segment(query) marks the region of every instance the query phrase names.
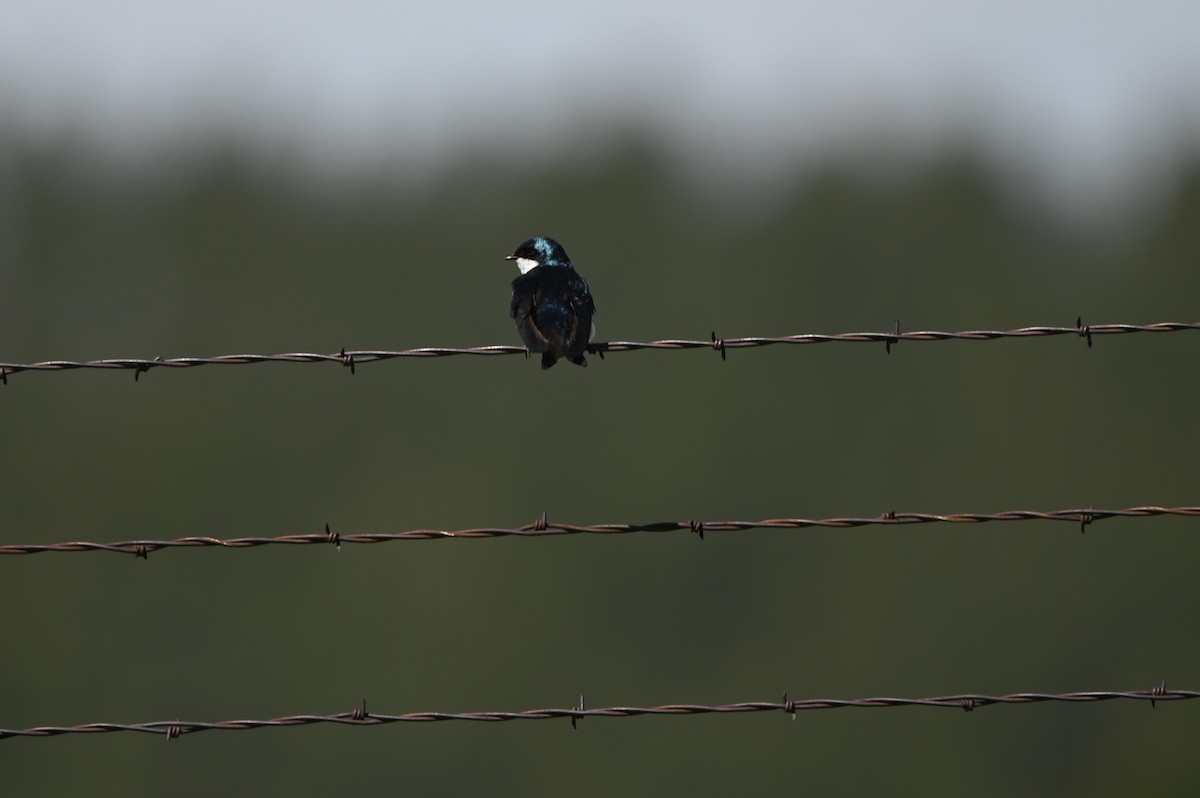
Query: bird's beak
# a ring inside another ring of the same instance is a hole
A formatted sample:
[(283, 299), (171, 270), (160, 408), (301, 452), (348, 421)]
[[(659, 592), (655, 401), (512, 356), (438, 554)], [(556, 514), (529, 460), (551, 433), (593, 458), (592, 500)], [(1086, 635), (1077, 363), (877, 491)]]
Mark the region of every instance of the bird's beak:
[(508, 255), (503, 258), (506, 260), (516, 260), (518, 256), (514, 255)]

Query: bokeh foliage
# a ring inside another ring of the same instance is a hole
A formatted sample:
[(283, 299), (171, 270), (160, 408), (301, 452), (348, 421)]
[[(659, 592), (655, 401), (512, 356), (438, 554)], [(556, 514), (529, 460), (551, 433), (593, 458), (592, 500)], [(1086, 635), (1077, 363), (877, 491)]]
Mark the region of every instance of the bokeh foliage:
[[(169, 551), (141, 560), (101, 554), (5, 558), (1, 725), (251, 717), (351, 709), (363, 696), (379, 712), (570, 707), (582, 690), (592, 706), (812, 697), (1141, 688), (1200, 684), (1194, 520), (1108, 520), (1083, 534), (1066, 523), (678, 535), (397, 543), (374, 547)], [(1196, 335), (1184, 334), (1099, 338), (1091, 351), (1078, 339), (875, 346), (843, 344), (730, 352), (627, 353), (546, 372), (520, 358), (404, 360), (359, 367), (272, 365), (105, 373), (18, 374), (0, 389), (2, 541), (308, 533), (328, 522), (342, 532), (528, 523), (540, 514), (573, 522), (878, 514), (889, 509), (957, 512), (1196, 503)], [(1200, 165), (1134, 228), (1115, 235), (1063, 226), (1033, 202), (1006, 192), (972, 157), (955, 155), (883, 185), (836, 164), (806, 174), (773, 201), (734, 209), (701, 198), (654, 147), (635, 143), (578, 167), (556, 161), (518, 170), (484, 158), (419, 189), (383, 178), (326, 191), (225, 149), (158, 177), (65, 165), (60, 151), (24, 148), (7, 159), (0, 205), (0, 360), (18, 360), (517, 343), (506, 309), (512, 268), (500, 257), (535, 232), (559, 237), (594, 288), (601, 340), (880, 330), (1003, 328), (1036, 323), (1194, 321), (1200, 285)], [(205, 795), (228, 790), (317, 793), (358, 785), (456, 793), (609, 795), (619, 790), (683, 795), (804, 786), (818, 794), (1190, 794), (1196, 706), (1111, 704), (987, 709), (970, 714), (912, 710), (608, 721), (428, 725), (201, 734), (172, 742), (123, 734), (4, 742), (6, 792)]]

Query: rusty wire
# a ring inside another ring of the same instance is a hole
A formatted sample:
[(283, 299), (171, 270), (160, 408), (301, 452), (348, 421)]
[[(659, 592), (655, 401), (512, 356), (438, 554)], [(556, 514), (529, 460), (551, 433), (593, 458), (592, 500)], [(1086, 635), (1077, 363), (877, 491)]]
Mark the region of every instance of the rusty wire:
[(951, 708), (969, 711), (989, 705), (1051, 702), (1086, 703), (1123, 699), (1149, 702), (1187, 700), (1200, 697), (1199, 691), (1168, 689), (1162, 683), (1148, 690), (1051, 693), (1016, 693), (1005, 695), (960, 694), (925, 698), (874, 697), (848, 700), (821, 698), (790, 700), (786, 692), (781, 701), (753, 701), (719, 705), (671, 704), (647, 707), (618, 706), (588, 709), (582, 697), (575, 708), (553, 708), (516, 711), (438, 712), (412, 712), (400, 714), (383, 714), (368, 712), (365, 701), (352, 711), (326, 715), (306, 714), (260, 720), (196, 721), (157, 721), (138, 723), (95, 722), (73, 726), (40, 726), (23, 729), (0, 729), (0, 739), (114, 732), (139, 732), (163, 735), (169, 740), (190, 733), (215, 730), (233, 731), (272, 727), (286, 727), (329, 723), (356, 726), (381, 725), (402, 722), (537, 720), (567, 718), (575, 725), (579, 720), (595, 717), (630, 717), (650, 715), (688, 715), (760, 712), (783, 712), (795, 719), (797, 712), (821, 709), (917, 706)]
[(170, 540), (130, 540), (106, 543), (81, 541), (46, 544), (12, 544), (0, 546), (0, 556), (51, 552), (106, 551), (131, 554), (144, 558), (151, 552), (166, 548), (220, 547), (234, 549), (276, 544), (296, 545), (315, 544), (361, 544), (408, 540), (470, 539), (505, 537), (539, 537), (578, 534), (596, 534), (603, 535), (689, 531), (703, 538), (705, 532), (764, 529), (847, 528), (877, 525), (893, 526), (934, 523), (973, 524), (995, 521), (1047, 520), (1079, 524), (1082, 532), (1090, 523), (1117, 517), (1200, 516), (1200, 506), (1138, 506), (1112, 510), (1090, 508), (1045, 511), (1015, 510), (996, 513), (969, 513), (941, 514), (890, 511), (874, 517), (845, 517), (820, 519), (788, 518), (751, 521), (666, 521), (638, 524), (625, 523), (582, 525), (549, 522), (544, 514), (535, 523), (513, 528), (486, 527), (453, 530), (417, 529), (397, 532), (344, 534), (332, 531), (327, 523), (323, 532), (264, 537), (221, 538), (202, 536), (183, 537)]
[[(888, 352), (899, 341), (990, 340), (1003, 338), (1075, 335), (1086, 338), (1090, 348), (1095, 335), (1200, 330), (1200, 322), (1163, 322), (1140, 325), (1123, 323), (1085, 325), (1078, 318), (1075, 327), (1035, 326), (1004, 330), (974, 330), (955, 332), (931, 331), (900, 332), (898, 321), (891, 332), (857, 332), (834, 334), (799, 334), (776, 337), (719, 338), (714, 331), (708, 340), (667, 339), (648, 342), (615, 341), (590, 344), (589, 352), (603, 356), (607, 353), (650, 349), (663, 350), (710, 349), (718, 351), (724, 360), (727, 350), (782, 344), (810, 344), (834, 342), (856, 342), (885, 343)], [(134, 370), (135, 378), (154, 367), (174, 368), (224, 364), (228, 365), (273, 362), (303, 363), (332, 362), (349, 368), (353, 374), (356, 366), (369, 362), (408, 357), (438, 357), (458, 355), (511, 355), (528, 353), (524, 347), (505, 345), (491, 345), (465, 348), (427, 347), (398, 350), (341, 350), (335, 353), (236, 354), (201, 357), (109, 358), (83, 361), (55, 360), (26, 363), (0, 363), (0, 379), (6, 383), (9, 375), (24, 371), (62, 371), (76, 369), (115, 369)]]

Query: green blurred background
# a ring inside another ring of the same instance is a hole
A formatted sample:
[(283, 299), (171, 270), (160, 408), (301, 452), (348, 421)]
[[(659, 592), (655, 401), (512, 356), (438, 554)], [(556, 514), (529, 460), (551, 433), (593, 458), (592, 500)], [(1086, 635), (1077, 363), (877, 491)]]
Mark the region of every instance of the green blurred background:
[[(155, 170), (102, 158), (85, 137), (6, 134), (0, 200), (0, 360), (14, 361), (518, 343), (507, 312), (512, 266), (501, 259), (530, 234), (557, 236), (592, 283), (600, 341), (890, 329), (1001, 329), (1037, 323), (1195, 321), (1200, 279), (1200, 159), (1179, 159), (1161, 191), (1122, 218), (1078, 219), (1018, 186), (967, 137), (877, 180), (856, 153), (821, 153), (775, 177), (768, 195), (716, 200), (680, 174), (672, 141), (623, 121), (538, 159), (474, 151), (432, 179), (358, 175), (334, 185), (308, 178), (305, 165), (217, 136)], [(146, 561), (102, 552), (4, 558), (0, 726), (248, 718), (351, 710), (364, 696), (373, 712), (504, 710), (573, 706), (582, 691), (591, 707), (813, 698), (1126, 689), (1199, 686), (1195, 521), (1162, 517), (1078, 526), (1042, 523), (660, 535), (598, 536), (156, 552)], [(520, 357), (408, 359), (359, 366), (272, 364), (155, 371), (20, 373), (1, 388), (3, 543), (275, 534), (522, 525), (542, 514), (567, 523), (876, 515), (887, 510), (945, 512), (1196, 504), (1196, 337), (1174, 334), (1001, 341), (775, 347), (750, 350), (618, 353), (546, 372)], [(174, 740), (131, 734), (7, 740), (0, 745), (5, 794), (192, 795), (392, 788), (450, 794), (556, 795), (772, 793), (800, 786), (817, 794), (1060, 795), (1194, 794), (1196, 705), (1121, 703), (986, 708), (972, 713), (911, 709), (608, 720), (423, 724), (203, 733)]]

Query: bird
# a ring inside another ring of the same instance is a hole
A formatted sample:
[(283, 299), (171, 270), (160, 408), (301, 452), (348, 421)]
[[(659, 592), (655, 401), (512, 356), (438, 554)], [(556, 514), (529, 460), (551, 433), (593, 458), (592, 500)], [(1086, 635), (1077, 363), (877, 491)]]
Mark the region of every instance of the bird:
[(563, 246), (553, 239), (545, 236), (536, 236), (523, 242), (505, 259), (515, 261), (521, 274), (513, 280), (510, 314), (529, 353), (541, 353), (541, 366), (543, 370), (551, 368), (560, 358), (586, 368), (585, 352), (595, 332), (593, 320), (595, 306), (588, 283), (575, 269)]

